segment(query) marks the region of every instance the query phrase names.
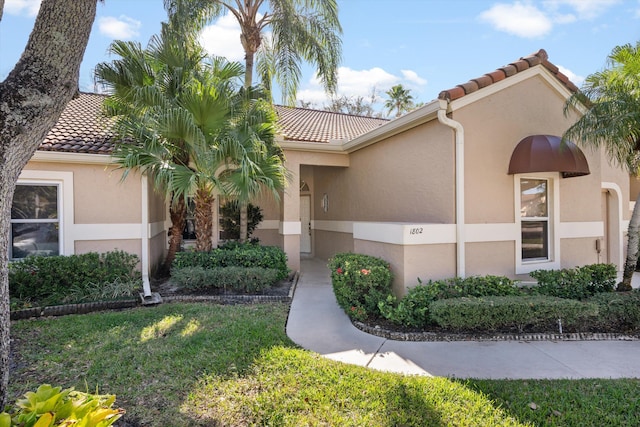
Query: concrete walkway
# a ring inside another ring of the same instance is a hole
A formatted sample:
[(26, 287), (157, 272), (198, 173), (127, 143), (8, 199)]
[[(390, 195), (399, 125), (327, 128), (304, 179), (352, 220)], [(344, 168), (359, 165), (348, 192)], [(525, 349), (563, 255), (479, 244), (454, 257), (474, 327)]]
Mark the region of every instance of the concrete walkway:
[(512, 378), (516, 379), (565, 378), (640, 378), (640, 341), (587, 341), (485, 342), (471, 341), (449, 342), (408, 342), (391, 340), (364, 333), (353, 326), (344, 312), (338, 307), (332, 289), (326, 262), (315, 259), (302, 260), (301, 273), (292, 303), (286, 329), (289, 337), (300, 346), (334, 360), (381, 370), (401, 373), (464, 378)]

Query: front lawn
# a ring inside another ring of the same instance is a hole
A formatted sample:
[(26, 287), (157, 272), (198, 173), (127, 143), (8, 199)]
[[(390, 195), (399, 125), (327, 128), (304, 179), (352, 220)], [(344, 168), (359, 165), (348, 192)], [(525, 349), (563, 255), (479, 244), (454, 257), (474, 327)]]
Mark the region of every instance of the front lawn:
[(193, 304), (172, 304), (121, 311), (12, 322), (13, 354), (10, 389), (12, 401), (28, 390), (34, 390), (42, 383), (117, 395), (116, 405), (126, 409), (125, 421), (131, 426), (161, 426), (270, 425), (277, 426), (328, 425), (345, 426), (538, 425), (586, 426), (593, 425), (640, 425), (639, 380), (528, 381), (471, 381), (424, 377), (411, 377), (374, 371), (329, 360), (296, 347), (286, 336), (284, 330), (288, 308), (287, 304), (241, 305)]

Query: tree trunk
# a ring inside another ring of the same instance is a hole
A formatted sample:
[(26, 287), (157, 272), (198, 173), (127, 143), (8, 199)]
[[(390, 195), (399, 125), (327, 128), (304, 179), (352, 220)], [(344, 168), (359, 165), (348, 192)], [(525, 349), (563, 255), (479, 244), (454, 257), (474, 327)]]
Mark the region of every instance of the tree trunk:
[(638, 255), (640, 236), (640, 194), (639, 194), (634, 207), (628, 228), (628, 240), (626, 261), (625, 262), (622, 282), (618, 284), (617, 290), (622, 291), (628, 291), (632, 289), (631, 284), (638, 260)]
[(16, 182), (21, 171), (78, 89), (79, 70), (96, 12), (96, 0), (43, 0), (32, 32), (19, 62), (0, 85), (0, 409), (6, 403), (9, 374), (9, 339), (8, 251), (11, 204)]
[(244, 201), (238, 201), (239, 205), (240, 215), (240, 220), (239, 241), (242, 243), (246, 242), (248, 238), (248, 202)]
[(169, 245), (166, 257), (162, 266), (161, 275), (168, 276), (173, 262), (182, 242), (182, 237), (186, 219), (186, 203), (185, 198), (182, 194), (177, 200), (171, 200), (169, 211), (171, 223), (171, 226), (169, 240)]
[(212, 208), (214, 198), (209, 190), (205, 189), (198, 189), (196, 193), (195, 205), (196, 251), (211, 251), (212, 247), (213, 217)]

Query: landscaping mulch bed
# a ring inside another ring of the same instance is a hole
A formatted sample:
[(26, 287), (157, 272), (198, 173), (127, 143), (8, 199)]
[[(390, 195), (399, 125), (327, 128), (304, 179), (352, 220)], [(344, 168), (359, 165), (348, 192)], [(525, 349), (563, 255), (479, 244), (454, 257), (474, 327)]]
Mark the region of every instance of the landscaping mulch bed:
[[(160, 294), (163, 302), (213, 302), (223, 304), (249, 304), (267, 302), (290, 302), (299, 275), (295, 273), (277, 283), (273, 286), (260, 292), (240, 294), (228, 291), (213, 288), (207, 291), (190, 292), (182, 291), (168, 279), (154, 279), (151, 284), (151, 290)], [(99, 311), (132, 308), (142, 304), (138, 297), (119, 300), (72, 304), (67, 304), (43, 307), (33, 307), (11, 312), (11, 320), (18, 320), (31, 318), (77, 314), (82, 314)]]

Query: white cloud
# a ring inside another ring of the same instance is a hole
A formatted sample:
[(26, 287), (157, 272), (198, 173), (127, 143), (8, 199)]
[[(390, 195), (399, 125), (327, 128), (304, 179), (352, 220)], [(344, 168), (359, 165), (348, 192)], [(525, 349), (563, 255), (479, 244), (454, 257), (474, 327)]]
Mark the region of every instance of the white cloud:
[(409, 70), (401, 70), (401, 74), (402, 73), (405, 80), (419, 86), (423, 86), (427, 84), (427, 80), (420, 77), (418, 75), (415, 71)]
[[(362, 97), (369, 101), (375, 92), (376, 102), (381, 101), (384, 96), (384, 92), (388, 90), (395, 84), (401, 84), (409, 89), (414, 89), (426, 85), (427, 81), (411, 70), (401, 70), (401, 77), (388, 72), (381, 68), (377, 67), (365, 70), (356, 70), (346, 67), (340, 67), (338, 73), (338, 87), (337, 92), (338, 96), (357, 97)], [(322, 87), (320, 80), (315, 75), (304, 88), (298, 91), (297, 99), (309, 102), (320, 108), (325, 104), (328, 104), (329, 100)]]
[(139, 30), (141, 26), (141, 22), (127, 16), (122, 15), (118, 18), (110, 16), (101, 17), (98, 22), (99, 31), (103, 34), (114, 39), (123, 40), (133, 39), (139, 35)]
[(512, 34), (520, 37), (529, 38), (541, 37), (549, 33), (552, 28), (552, 21), (540, 10), (528, 2), (525, 3), (517, 1), (512, 4), (508, 4), (500, 3), (496, 4), (489, 9), (481, 13), (480, 19), (492, 25), (495, 29)]
[(242, 61), (244, 58), (244, 51), (240, 41), (240, 28), (238, 23), (233, 15), (228, 14), (221, 17), (212, 25), (205, 27), (200, 36), (200, 41), (209, 54), (224, 57), (230, 61)]
[(595, 18), (612, 6), (620, 2), (620, 0), (545, 0), (543, 3), (546, 8), (552, 11), (559, 9), (563, 6), (566, 6), (574, 10), (577, 15), (578, 19), (591, 19)]
[(5, 0), (4, 11), (9, 14), (16, 15), (25, 15), (31, 17), (35, 17), (39, 11), (41, 0)]
[(570, 70), (558, 64), (558, 68), (560, 72), (567, 76), (572, 83), (579, 87), (584, 83), (585, 77), (576, 74)]

